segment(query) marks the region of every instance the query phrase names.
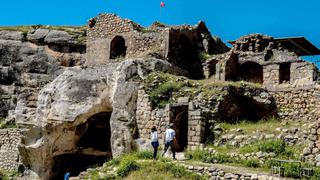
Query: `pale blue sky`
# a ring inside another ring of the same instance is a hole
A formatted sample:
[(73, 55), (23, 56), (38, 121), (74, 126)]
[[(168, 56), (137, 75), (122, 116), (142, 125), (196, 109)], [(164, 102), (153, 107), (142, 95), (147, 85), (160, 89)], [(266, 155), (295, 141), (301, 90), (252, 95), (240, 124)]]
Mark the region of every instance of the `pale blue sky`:
[(28, 25), (32, 24), (69, 25), (81, 25), (86, 24), (86, 20), (102, 12), (113, 12), (123, 17), (131, 19), (146, 27), (154, 21), (160, 21), (169, 24), (195, 24), (200, 20), (204, 20), (212, 33), (221, 37), (224, 41), (237, 39), (240, 36), (251, 33), (263, 33), (277, 37), (298, 36), (304, 36), (320, 48), (320, 1), (318, 0), (162, 0), (167, 6), (160, 11), (160, 0), (82, 0), (56, 0), (52, 1), (38, 0), (1, 0), (0, 13), (0, 25)]

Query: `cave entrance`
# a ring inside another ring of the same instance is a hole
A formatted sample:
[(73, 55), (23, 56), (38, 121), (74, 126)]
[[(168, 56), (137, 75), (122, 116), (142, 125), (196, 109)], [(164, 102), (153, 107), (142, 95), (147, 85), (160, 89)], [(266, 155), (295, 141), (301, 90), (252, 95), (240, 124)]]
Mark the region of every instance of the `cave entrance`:
[(81, 124), (76, 127), (76, 136), (80, 137), (78, 141), (75, 145), (74, 150), (70, 153), (63, 154), (58, 156), (54, 157), (54, 165), (52, 169), (52, 179), (62, 179), (68, 168), (71, 172), (71, 176), (77, 176), (81, 172), (92, 166), (102, 165), (106, 161), (112, 159), (112, 154), (110, 138), (111, 136), (110, 119), (112, 112), (103, 112), (94, 115), (89, 118), (85, 123)]
[(174, 145), (175, 150), (176, 152), (180, 152), (184, 151), (188, 144), (188, 106), (186, 105), (182, 106), (171, 107), (171, 114), (170, 123), (173, 123), (174, 125), (174, 129), (176, 133), (176, 141)]
[(263, 82), (263, 67), (257, 63), (253, 62), (246, 62), (240, 65), (240, 79), (245, 81), (250, 82), (262, 84)]
[(51, 179), (53, 180), (58, 179), (63, 179), (65, 173), (69, 171), (70, 173), (71, 171), (71, 176), (78, 176), (81, 172), (85, 171), (88, 167), (102, 166), (104, 162), (108, 160), (109, 159), (105, 156), (87, 155), (79, 154), (65, 154), (58, 156), (54, 157), (54, 161), (55, 163), (52, 169), (53, 175)]
[(111, 42), (110, 49), (110, 59), (115, 59), (119, 58), (124, 57), (126, 56), (126, 52), (125, 39), (121, 36), (116, 36), (116, 38), (115, 36)]

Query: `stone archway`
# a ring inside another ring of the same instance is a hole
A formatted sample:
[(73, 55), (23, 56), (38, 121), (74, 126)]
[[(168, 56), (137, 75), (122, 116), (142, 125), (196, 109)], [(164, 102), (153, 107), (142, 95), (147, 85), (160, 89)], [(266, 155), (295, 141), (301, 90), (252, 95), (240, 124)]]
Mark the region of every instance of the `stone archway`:
[(263, 82), (263, 68), (260, 64), (253, 62), (246, 62), (240, 65), (240, 80), (243, 80), (249, 82), (257, 83), (262, 84)]
[(89, 118), (82, 124), (78, 125), (75, 129), (75, 133), (79, 138), (75, 144), (73, 151), (58, 155), (53, 158), (52, 174), (51, 179), (62, 179), (65, 172), (69, 170), (71, 172), (71, 176), (77, 176), (81, 172), (85, 170), (91, 166), (102, 165), (106, 161), (112, 159), (111, 141), (110, 143), (111, 133), (110, 122), (111, 112), (103, 112), (94, 115)]
[(121, 57), (125, 57), (126, 56), (126, 52), (125, 39), (121, 36), (117, 36), (113, 38), (110, 44), (110, 59), (116, 59)]

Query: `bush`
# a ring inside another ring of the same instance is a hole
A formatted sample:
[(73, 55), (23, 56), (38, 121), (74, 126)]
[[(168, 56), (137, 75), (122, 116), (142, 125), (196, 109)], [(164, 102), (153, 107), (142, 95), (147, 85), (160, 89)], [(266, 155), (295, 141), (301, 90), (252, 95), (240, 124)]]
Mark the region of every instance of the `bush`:
[(197, 149), (198, 150), (191, 151), (187, 151), (185, 152), (185, 156), (186, 158), (196, 160), (205, 162), (206, 160), (207, 162), (207, 158), (210, 157), (210, 153), (209, 152)]
[(247, 167), (257, 168), (260, 167), (260, 164), (258, 160), (256, 159), (254, 159), (250, 158), (252, 159), (243, 160), (242, 163), (244, 165)]
[(124, 177), (128, 175), (131, 171), (134, 171), (139, 169), (139, 165), (137, 163), (132, 157), (128, 156), (128, 157), (123, 158), (120, 163), (119, 166), (118, 170), (117, 171), (117, 175), (121, 176), (119, 177)]
[(267, 140), (269, 141), (264, 141), (258, 144), (258, 147), (259, 151), (266, 152), (268, 153), (273, 152), (277, 154), (282, 154), (280, 153), (285, 152), (286, 146), (285, 142), (282, 140)]
[(311, 178), (313, 180), (319, 180), (320, 178), (320, 169), (318, 168), (314, 168), (313, 170), (313, 174)]
[(295, 163), (287, 163), (285, 164), (284, 165), (284, 173), (285, 177), (299, 178), (300, 176), (300, 168), (299, 164)]
[(139, 159), (153, 159), (153, 152), (149, 151), (140, 151), (136, 153), (135, 156)]

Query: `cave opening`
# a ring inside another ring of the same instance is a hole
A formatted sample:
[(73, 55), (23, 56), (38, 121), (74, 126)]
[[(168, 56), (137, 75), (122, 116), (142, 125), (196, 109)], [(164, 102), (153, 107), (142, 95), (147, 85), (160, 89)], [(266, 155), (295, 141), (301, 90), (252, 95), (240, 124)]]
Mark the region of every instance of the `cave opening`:
[(171, 111), (172, 117), (171, 115), (170, 123), (173, 123), (175, 132), (176, 132), (176, 143), (174, 143), (174, 148), (176, 152), (180, 152), (184, 151), (188, 144), (188, 106), (186, 105), (184, 106), (171, 107)]
[(112, 154), (110, 138), (111, 138), (111, 133), (110, 122), (111, 112), (103, 112), (94, 115), (87, 119), (85, 123), (81, 124), (76, 127), (75, 132), (79, 139), (75, 145), (75, 147), (73, 151), (54, 157), (54, 164), (52, 168), (52, 174), (51, 179), (62, 179), (64, 175), (67, 171), (71, 172), (71, 176), (77, 176), (83, 171), (90, 167), (97, 166), (101, 166), (105, 162), (112, 159)]
[(59, 179), (63, 179), (66, 172), (70, 172), (72, 174), (69, 176), (73, 177), (77, 176), (88, 168), (91, 167), (102, 166), (104, 162), (105, 162), (110, 159), (106, 156), (87, 155), (81, 154), (65, 154), (58, 156), (54, 157), (54, 162), (55, 162), (52, 169), (53, 175), (51, 178), (52, 180)]

